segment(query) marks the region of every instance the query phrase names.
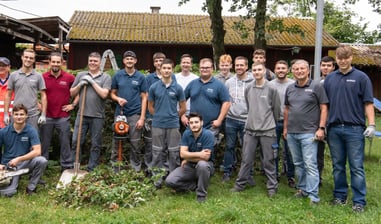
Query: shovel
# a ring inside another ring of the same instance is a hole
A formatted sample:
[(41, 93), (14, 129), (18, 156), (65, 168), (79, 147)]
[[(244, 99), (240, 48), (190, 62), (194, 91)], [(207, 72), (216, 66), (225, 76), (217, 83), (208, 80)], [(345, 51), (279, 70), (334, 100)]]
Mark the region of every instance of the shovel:
[(57, 185), (56, 189), (64, 188), (75, 179), (80, 179), (84, 177), (88, 172), (80, 170), (79, 154), (80, 150), (81, 142), (81, 135), (82, 129), (83, 115), (85, 103), (86, 95), (87, 85), (84, 85), (83, 90), (82, 100), (80, 109), (79, 126), (77, 137), (76, 154), (74, 166), (74, 169), (67, 169), (63, 172)]

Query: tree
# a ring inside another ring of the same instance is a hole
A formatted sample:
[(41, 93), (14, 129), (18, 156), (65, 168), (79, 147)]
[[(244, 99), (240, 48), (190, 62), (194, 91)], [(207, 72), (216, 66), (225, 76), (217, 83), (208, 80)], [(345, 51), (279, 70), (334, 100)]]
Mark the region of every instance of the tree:
[[(246, 9), (248, 13), (244, 16), (241, 16), (241, 20), (234, 25), (235, 29), (240, 31), (243, 38), (247, 37), (249, 32), (254, 32), (254, 49), (266, 49), (267, 45), (266, 42), (266, 31), (277, 31), (281, 33), (285, 32), (297, 34), (304, 35), (302, 28), (298, 25), (285, 26), (282, 19), (272, 18), (267, 15), (267, 0), (232, 0), (231, 9), (228, 11), (235, 12), (239, 10)], [(251, 20), (255, 17), (255, 24), (253, 29), (248, 28), (245, 24), (245, 20)]]
[[(226, 32), (224, 28), (224, 22), (222, 18), (222, 0), (206, 0), (203, 6), (203, 10), (208, 12), (211, 23), (212, 37), (211, 44), (212, 42), (213, 56), (214, 62), (216, 67), (217, 67), (219, 59), (220, 56), (225, 53), (224, 40), (225, 34)], [(190, 0), (182, 0), (179, 2), (179, 6), (189, 1)]]
[[(340, 42), (345, 43), (366, 43), (370, 44), (375, 42), (380, 39), (380, 31), (375, 31), (371, 32), (367, 31), (368, 23), (360, 24), (364, 22), (364, 18), (359, 17), (360, 22), (354, 23), (353, 19), (358, 17), (358, 15), (350, 9), (346, 4), (353, 4), (358, 0), (351, 0), (353, 1), (348, 1), (343, 5), (338, 7), (333, 2), (325, 1), (324, 8), (324, 30)], [(281, 4), (273, 4), (270, 8), (270, 13), (275, 14), (280, 11), (282, 11), (288, 16), (301, 17), (312, 17), (316, 18), (316, 14), (314, 10), (316, 6), (316, 1), (292, 0), (287, 0)]]

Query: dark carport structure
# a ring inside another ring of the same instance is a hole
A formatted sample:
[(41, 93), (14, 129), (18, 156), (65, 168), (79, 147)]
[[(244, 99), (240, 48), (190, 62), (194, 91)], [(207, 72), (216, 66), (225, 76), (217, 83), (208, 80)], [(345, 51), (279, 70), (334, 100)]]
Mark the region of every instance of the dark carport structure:
[(34, 48), (39, 45), (52, 50), (57, 50), (59, 51), (63, 49), (63, 45), (66, 39), (66, 34), (69, 32), (70, 26), (59, 17), (43, 17), (28, 19), (16, 19), (0, 13), (0, 56), (7, 56), (12, 62), (12, 67), (18, 67), (20, 62), (19, 55), (16, 48), (16, 43), (29, 43), (33, 44)]

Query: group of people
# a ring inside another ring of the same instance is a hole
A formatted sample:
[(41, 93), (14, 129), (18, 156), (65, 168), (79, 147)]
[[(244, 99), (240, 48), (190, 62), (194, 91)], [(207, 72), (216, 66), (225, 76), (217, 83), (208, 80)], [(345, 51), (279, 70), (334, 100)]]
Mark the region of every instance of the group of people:
[[(367, 75), (351, 66), (352, 52), (349, 46), (339, 46), (336, 50), (337, 71), (333, 57), (323, 57), (320, 65), (322, 78), (320, 82), (310, 78), (309, 63), (302, 59), (292, 61), (291, 69), (285, 60), (275, 62), (274, 73), (265, 67), (266, 55), (264, 49), (254, 51), (252, 69), (248, 69), (249, 62), (246, 57), (238, 56), (233, 61), (230, 55), (221, 55), (219, 63), (219, 73), (214, 76), (214, 65), (212, 59), (204, 58), (199, 61), (200, 77), (191, 72), (193, 58), (188, 53), (180, 57), (181, 72), (174, 75), (174, 62), (159, 51), (153, 55), (155, 71), (145, 76), (134, 67), (138, 60), (134, 51), (126, 51), (123, 55), (124, 68), (116, 72), (112, 78), (100, 69), (101, 57), (96, 51), (88, 55), (88, 70), (74, 76), (62, 70), (62, 55), (53, 52), (49, 58), (50, 70), (42, 75), (33, 70), (35, 51), (26, 49), (21, 58), (23, 63), (21, 68), (9, 75), (10, 61), (0, 57), (0, 76), (4, 91), (4, 110), (0, 133), (0, 145), (5, 145), (2, 155), (0, 169), (10, 166), (19, 168), (28, 167), (32, 172), (26, 192), (30, 194), (34, 193), (49, 159), (49, 150), (53, 129), (58, 129), (60, 144), (60, 159), (62, 171), (73, 167), (75, 148), (78, 138), (80, 116), (83, 116), (80, 143), (84, 143), (87, 131), (91, 133), (91, 147), (87, 170), (92, 171), (99, 163), (102, 144), (102, 133), (105, 117), (105, 103), (108, 96), (116, 104), (115, 118), (124, 114), (130, 128), (123, 147), (128, 143), (129, 166), (138, 172), (144, 167), (155, 175), (160, 175), (155, 184), (158, 189), (164, 184), (178, 191), (196, 191), (197, 201), (202, 202), (206, 200), (209, 181), (215, 170), (215, 148), (223, 131), (226, 142), (222, 165), (224, 169), (222, 182), (229, 182), (235, 167), (240, 167), (232, 192), (240, 192), (248, 185), (255, 186), (253, 167), (258, 150), (262, 168), (267, 179), (266, 185), (269, 197), (276, 195), (278, 189), (280, 140), (283, 139), (283, 169), (287, 176), (289, 186), (296, 189), (295, 198), (309, 197), (312, 205), (318, 204), (320, 200), (318, 193), (324, 161), (325, 138), (327, 139), (333, 164), (334, 190), (334, 204), (341, 205), (347, 203), (348, 185), (346, 177), (346, 161), (348, 160), (351, 173), (351, 186), (353, 194), (353, 211), (360, 212), (364, 211), (366, 190), (363, 162), (364, 156), (364, 137), (373, 137), (375, 130), (375, 121), (373, 105), (372, 85)], [(83, 114), (77, 113), (70, 145), (70, 112), (78, 106), (84, 105)], [(11, 196), (17, 191), (18, 178), (13, 178), (11, 185), (0, 190), (0, 194)], [(114, 139), (110, 160), (117, 163), (119, 139)], [(243, 148), (240, 162), (236, 150), (237, 142)], [(144, 138), (144, 157), (140, 151), (140, 141)], [(292, 72), (293, 79), (287, 77)], [(157, 172), (163, 168), (166, 172)], [(230, 73), (233, 67), (235, 74)]]

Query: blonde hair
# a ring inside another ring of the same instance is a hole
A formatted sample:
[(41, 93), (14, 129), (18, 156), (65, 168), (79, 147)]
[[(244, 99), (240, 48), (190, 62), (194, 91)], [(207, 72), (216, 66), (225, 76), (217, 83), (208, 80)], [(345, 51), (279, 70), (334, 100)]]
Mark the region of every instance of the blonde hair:
[(219, 59), (219, 63), (223, 63), (225, 62), (231, 64), (232, 62), (232, 57), (228, 54), (225, 54), (221, 55)]

